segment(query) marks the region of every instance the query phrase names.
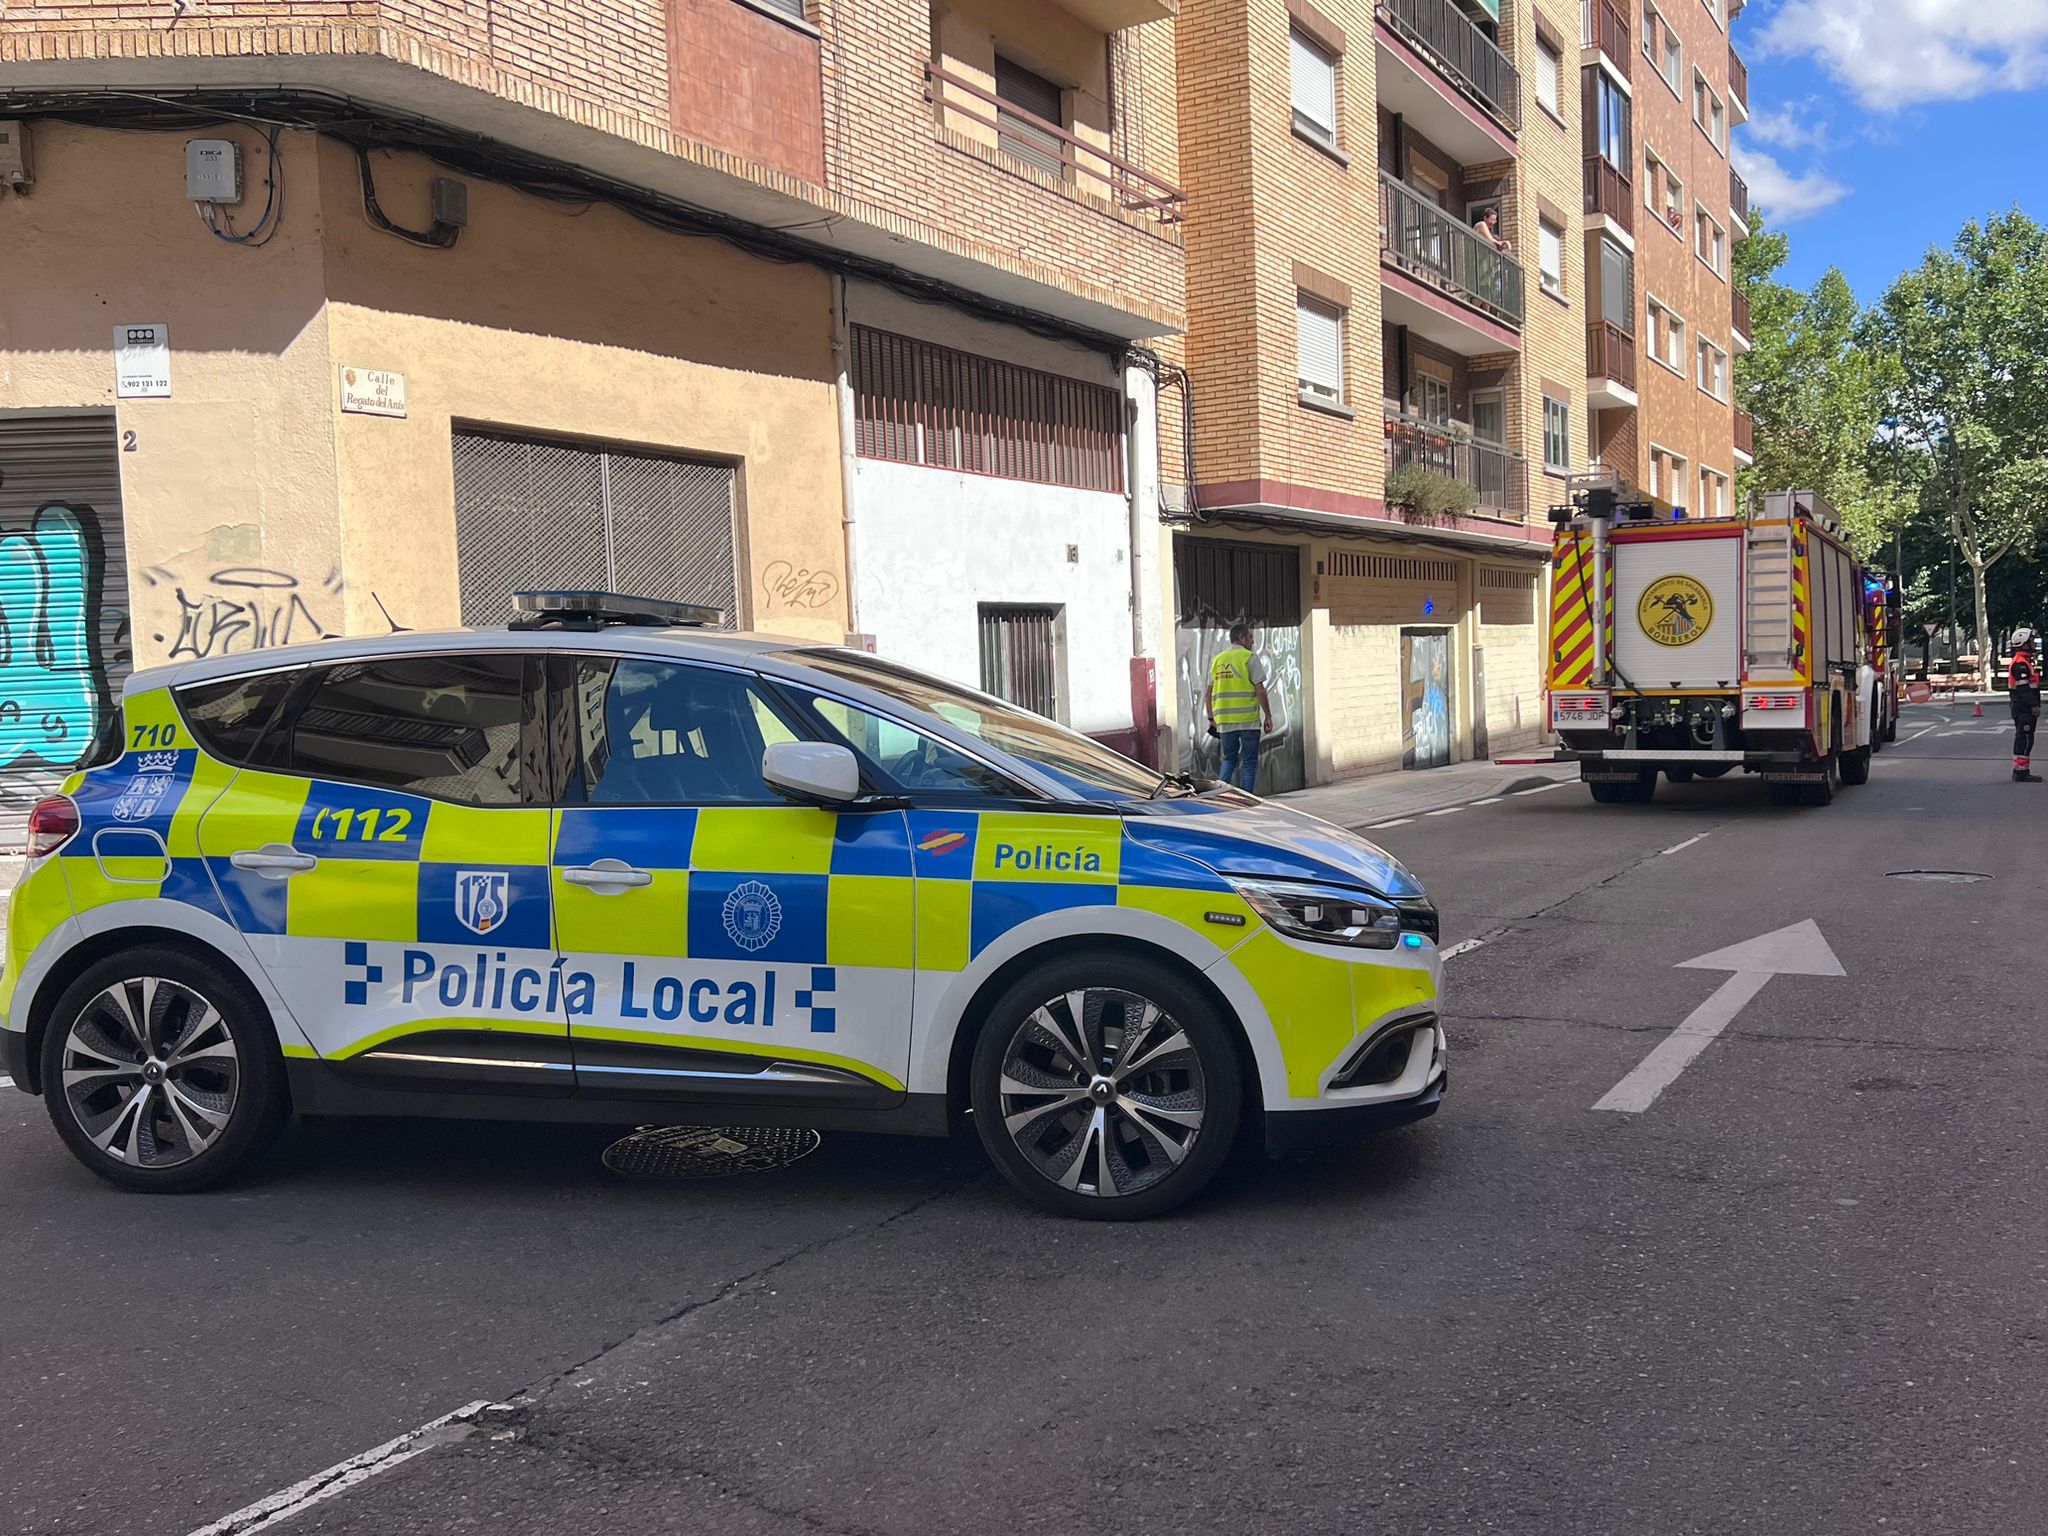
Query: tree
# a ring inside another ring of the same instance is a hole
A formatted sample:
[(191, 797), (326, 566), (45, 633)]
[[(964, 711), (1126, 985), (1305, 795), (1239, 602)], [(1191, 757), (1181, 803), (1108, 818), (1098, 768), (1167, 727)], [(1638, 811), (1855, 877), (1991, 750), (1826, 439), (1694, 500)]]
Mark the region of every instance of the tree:
[(1738, 497), (1747, 504), (1765, 491), (1796, 488), (1816, 491), (1834, 507), (1859, 554), (1870, 555), (1891, 537), (1909, 511), (1910, 500), (1897, 485), (1893, 463), (1879, 457), (1878, 429), (1890, 391), (1892, 359), (1863, 345), (1859, 336), (1860, 308), (1842, 272), (1832, 267), (1803, 293), (1774, 279), (1790, 249), (1785, 233), (1766, 228), (1758, 211), (1752, 235), (1735, 247), (1733, 278), (1751, 304), (1751, 350), (1736, 359), (1736, 401), (1757, 420), (1755, 463), (1738, 473)]
[(1931, 249), (1920, 266), (1896, 279), (1864, 327), (1866, 342), (1889, 356), (1889, 414), (1898, 417), (1925, 503), (1945, 519), (1950, 538), (1970, 570), (1980, 685), (1989, 688), (1993, 657), (1987, 574), (2009, 555), (2031, 556), (2048, 522), (2048, 233), (2016, 209), (1980, 224), (1968, 222), (1949, 250)]

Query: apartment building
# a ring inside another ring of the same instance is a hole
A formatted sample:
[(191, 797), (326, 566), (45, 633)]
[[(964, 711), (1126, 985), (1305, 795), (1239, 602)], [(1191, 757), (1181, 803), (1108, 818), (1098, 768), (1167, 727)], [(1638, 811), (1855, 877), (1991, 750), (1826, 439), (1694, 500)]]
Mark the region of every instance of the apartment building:
[(1732, 246), (1747, 235), (1747, 190), (1729, 160), (1729, 131), (1748, 117), (1746, 70), (1728, 34), (1740, 0), (1585, 0), (1581, 71), (1585, 132), (1584, 189), (1586, 271), (1588, 275), (1587, 387), (1594, 410), (1588, 444), (1594, 460), (1674, 509), (1696, 516), (1731, 515), (1735, 469), (1750, 462), (1751, 423), (1732, 403), (1732, 358), (1749, 347), (1747, 300), (1733, 289)]
[(1397, 765), (1425, 767), (1533, 740), (1540, 725), (1538, 594), (1548, 531), (1541, 515), (1584, 461), (1582, 218), (1577, 193), (1581, 106), (1567, 71), (1577, 19), (1559, 0), (1187, 0), (1180, 15), (1182, 175), (1187, 195), (1188, 363), (1197, 409), (1194, 488), (1172, 538), (1176, 737), (1184, 762), (1207, 761), (1200, 702), (1207, 661), (1234, 618), (1254, 623), (1275, 680), (1280, 739), (1270, 742), (1261, 784), (1282, 787)]
[(0, 838), (79, 754), (129, 667), (330, 635), (501, 619), (521, 586), (590, 585), (712, 602), (736, 625), (867, 644), (982, 684), (1143, 754), (1154, 742), (1147, 669), (1158, 629), (1153, 343), (1185, 323), (1173, 0), (434, 0), (49, 0), (0, 11), (0, 108), (28, 184), (0, 202), (0, 564), (54, 640), (0, 660), (9, 729), (0, 730)]

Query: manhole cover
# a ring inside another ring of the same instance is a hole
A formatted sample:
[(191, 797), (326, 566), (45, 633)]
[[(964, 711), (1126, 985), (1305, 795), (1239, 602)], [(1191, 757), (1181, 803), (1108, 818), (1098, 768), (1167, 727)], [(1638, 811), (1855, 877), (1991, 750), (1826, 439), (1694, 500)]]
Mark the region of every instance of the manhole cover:
[(1991, 880), (1991, 876), (1982, 873), (1957, 871), (1910, 870), (1888, 872), (1887, 878), (1937, 883), (1969, 883)]
[(793, 1128), (734, 1127), (643, 1127), (611, 1144), (601, 1157), (608, 1170), (627, 1177), (660, 1180), (708, 1178), (769, 1171), (787, 1166), (815, 1151), (822, 1140), (816, 1130)]

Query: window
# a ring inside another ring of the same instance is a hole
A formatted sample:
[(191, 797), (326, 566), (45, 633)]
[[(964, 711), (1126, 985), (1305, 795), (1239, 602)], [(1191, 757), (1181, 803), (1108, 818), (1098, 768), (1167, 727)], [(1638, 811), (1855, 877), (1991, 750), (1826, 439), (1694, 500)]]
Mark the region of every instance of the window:
[(797, 691), (829, 736), (845, 743), (864, 759), (871, 777), (888, 781), (901, 789), (925, 795), (1028, 798), (1028, 792), (1003, 773), (955, 747), (910, 726), (843, 701), (806, 691)]
[(1729, 482), (1727, 477), (1711, 469), (1702, 467), (1700, 471), (1700, 483), (1699, 498), (1695, 509), (1697, 516), (1709, 518), (1720, 518), (1728, 515), (1728, 502)]
[(1598, 152), (1610, 166), (1623, 170), (1633, 164), (1631, 132), (1631, 104), (1628, 96), (1604, 71), (1596, 69), (1582, 70), (1583, 88), (1582, 99), (1588, 120), (1594, 125)]
[(1065, 128), (1061, 89), (1057, 84), (998, 54), (995, 59), (994, 82), (999, 104), (997, 110), (997, 149), (1056, 178), (1064, 179), (1066, 172), (1061, 139), (1046, 126)]
[(840, 677), (880, 693), (916, 711), (926, 711), (1057, 780), (1074, 792), (1095, 800), (1149, 795), (1160, 785), (1160, 776), (1094, 741), (1049, 720), (866, 654), (833, 648), (781, 652), (781, 659)]
[(1682, 92), (1683, 70), (1683, 55), (1681, 42), (1677, 34), (1667, 27), (1663, 33), (1662, 59), (1660, 72), (1671, 90), (1676, 94)]
[(983, 691), (1053, 720), (1061, 719), (1064, 712), (1064, 638), (1061, 608), (982, 604), (978, 614), (981, 686)]
[(1602, 236), (1600, 257), (1601, 318), (1631, 336), (1635, 335), (1633, 296), (1633, 260), (1631, 254), (1617, 243)]
[(237, 678), (190, 686), (176, 691), (176, 702), (190, 732), (211, 755), (233, 764), (251, 763), (258, 742), (299, 675), (295, 668), (267, 673), (253, 678)]
[(1564, 297), (1563, 260), (1564, 239), (1562, 231), (1546, 219), (1539, 219), (1539, 264), (1541, 287), (1547, 292), (1558, 297)]
[(668, 662), (595, 656), (575, 659), (570, 693), (578, 748), (577, 775), (564, 798), (601, 805), (776, 803), (779, 798), (760, 776), (762, 754), (767, 742), (796, 739), (796, 733), (761, 689), (741, 674)]
[(1298, 358), (1299, 387), (1303, 398), (1340, 405), (1344, 399), (1343, 378), (1343, 312), (1334, 306), (1304, 294), (1297, 295)]
[(1559, 94), (1561, 71), (1561, 55), (1547, 40), (1539, 36), (1536, 41), (1536, 62), (1535, 73), (1536, 95), (1539, 105), (1555, 117), (1561, 117)]
[(1704, 336), (1697, 339), (1696, 370), (1698, 387), (1718, 400), (1726, 401), (1728, 394), (1728, 354)]
[(1543, 399), (1544, 425), (1544, 468), (1547, 473), (1568, 476), (1571, 472), (1570, 455), (1569, 407), (1567, 402), (1559, 401), (1546, 395)]
[(1414, 388), (1417, 413), (1423, 421), (1439, 424), (1449, 424), (1452, 416), (1452, 385), (1449, 379), (1418, 372)]
[(1646, 336), (1651, 357), (1683, 378), (1686, 356), (1685, 321), (1653, 296), (1646, 296)]
[(1663, 220), (1669, 229), (1683, 236), (1684, 184), (1676, 173), (1653, 148), (1646, 146), (1644, 154), (1644, 182), (1646, 206)]
[(1298, 29), (1290, 29), (1291, 59), (1291, 93), (1294, 124), (1297, 130), (1331, 147), (1337, 144), (1336, 63), (1335, 57)]
[(805, 20), (805, 9), (804, 0), (755, 0), (770, 9), (800, 21)]
[(1703, 73), (1695, 68), (1693, 115), (1696, 122), (1716, 148), (1725, 152), (1726, 144), (1726, 120), (1724, 107), (1709, 85)]
[(1675, 505), (1682, 505), (1689, 489), (1687, 477), (1688, 460), (1652, 444), (1650, 455), (1649, 491), (1652, 496)]
[(1122, 495), (1124, 487), (1123, 395), (1113, 388), (1031, 369), (856, 325), (852, 329), (852, 375), (856, 412), (856, 450), (859, 456)]
[(532, 717), (525, 661), (519, 656), (451, 654), (342, 663), (319, 672), (292, 728), (285, 764), (294, 774), (359, 782), (472, 805), (516, 805), (525, 797), (528, 766), (525, 723)]
[(1697, 255), (1718, 275), (1725, 275), (1727, 244), (1726, 232), (1707, 211), (1704, 205), (1695, 203), (1695, 241)]
[(1659, 73), (1673, 93), (1683, 93), (1682, 46), (1678, 35), (1651, 0), (1646, 0), (1643, 6), (1641, 48), (1643, 55)]

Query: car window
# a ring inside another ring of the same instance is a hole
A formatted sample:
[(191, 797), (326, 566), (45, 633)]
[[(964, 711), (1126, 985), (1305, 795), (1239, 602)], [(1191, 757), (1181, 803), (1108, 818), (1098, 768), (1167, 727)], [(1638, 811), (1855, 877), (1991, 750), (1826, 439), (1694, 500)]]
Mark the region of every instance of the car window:
[(209, 754), (236, 765), (249, 763), (265, 728), (271, 723), (300, 674), (294, 669), (193, 685), (176, 691), (175, 699), (189, 731)]
[(523, 749), (531, 695), (525, 684), (527, 666), (522, 656), (451, 654), (342, 663), (314, 672), (282, 758), (289, 771), (303, 775), (355, 781), (473, 805), (521, 804), (530, 774)]
[(791, 689), (833, 734), (863, 756), (877, 774), (904, 791), (1005, 798), (1034, 797), (1008, 776), (956, 748), (894, 720), (879, 716), (850, 703), (806, 690)]
[(576, 660), (571, 684), (581, 790), (571, 796), (595, 804), (701, 804), (781, 802), (761, 776), (762, 752), (769, 741), (797, 739), (797, 733), (759, 686), (739, 673), (656, 660), (586, 657)]

